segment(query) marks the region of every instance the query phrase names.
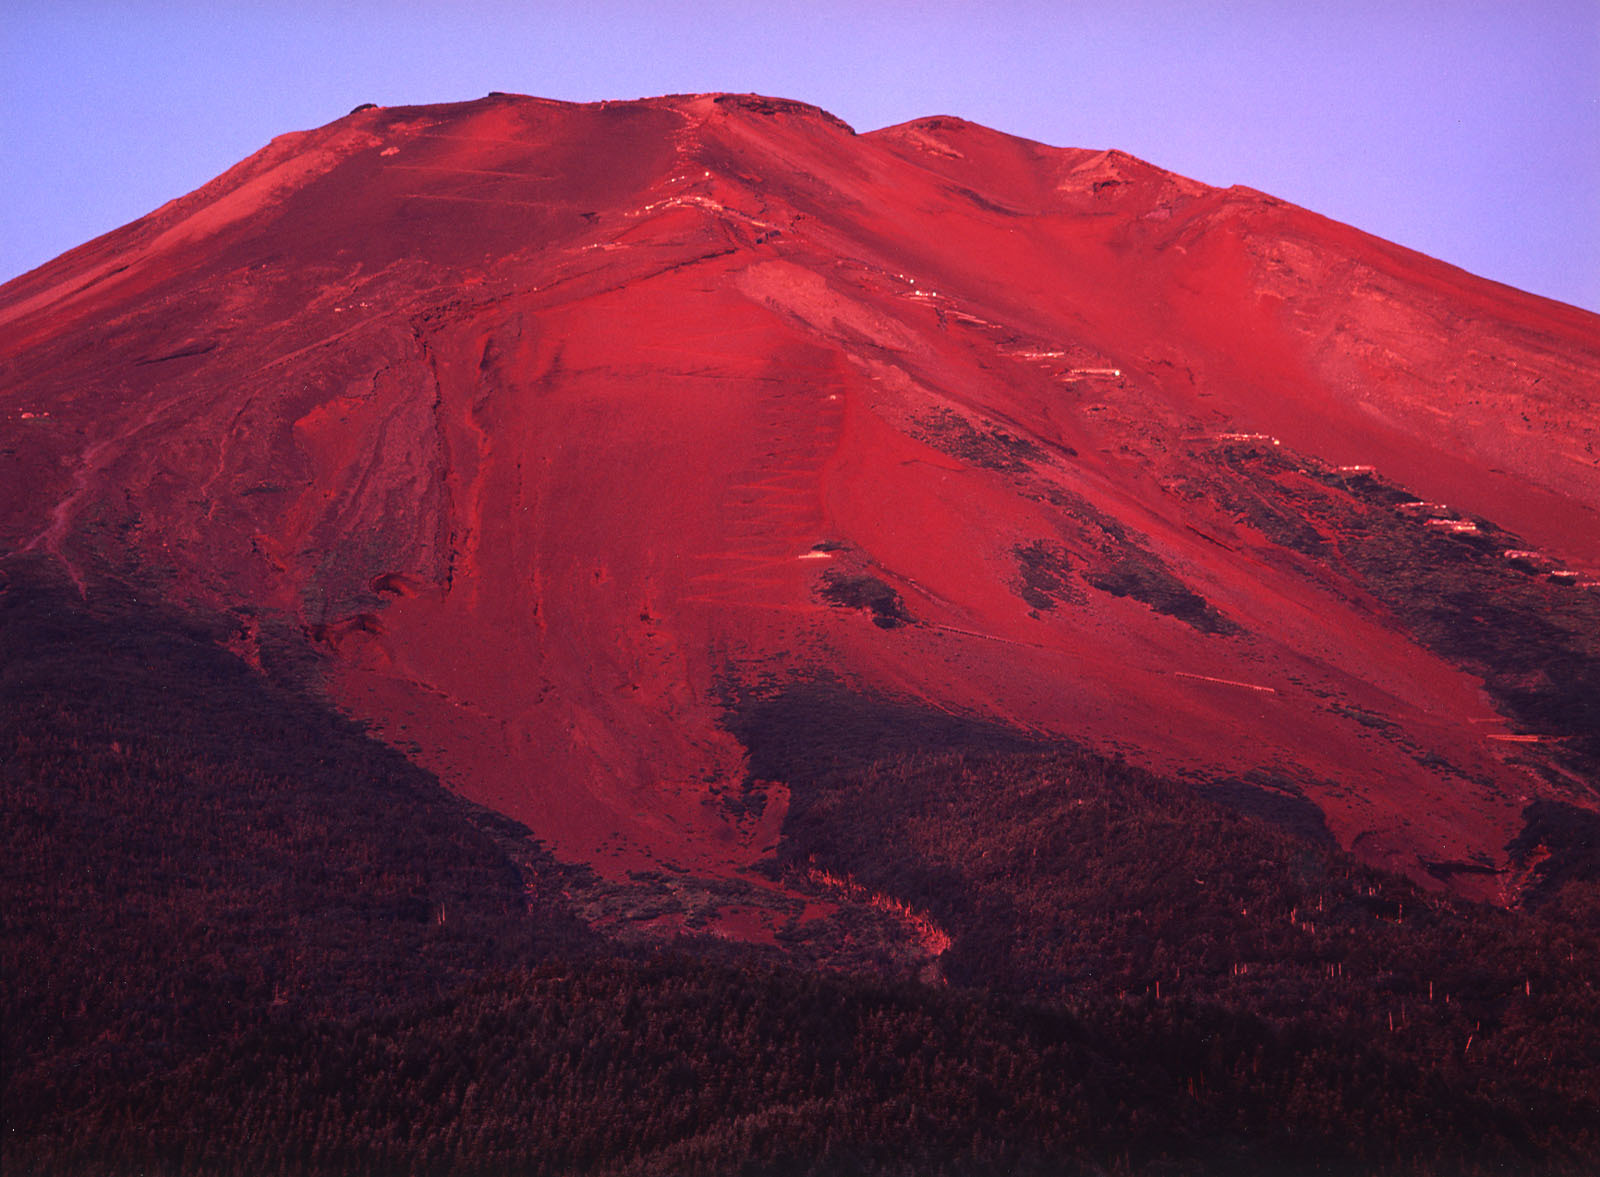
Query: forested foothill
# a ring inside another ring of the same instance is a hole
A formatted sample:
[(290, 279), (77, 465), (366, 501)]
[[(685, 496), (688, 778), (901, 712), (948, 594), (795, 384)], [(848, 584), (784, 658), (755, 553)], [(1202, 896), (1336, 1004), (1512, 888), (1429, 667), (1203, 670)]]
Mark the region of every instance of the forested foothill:
[(1600, 1169), (1600, 898), (1592, 817), (1551, 802), (1533, 807), (1513, 852), (1526, 872), (1509, 910), (1453, 901), (1359, 864), (1328, 845), (1106, 757), (895, 700), (862, 697), (825, 674), (728, 692), (729, 727), (750, 749), (752, 779), (787, 783), (791, 808), (768, 877), (803, 894), (823, 877), (889, 901), (941, 936), (935, 957), (897, 973), (880, 968), (848, 904), (828, 919), (790, 925), (766, 949), (692, 935), (645, 946), (604, 939), (575, 914), (586, 872), (557, 863), (514, 824), (467, 804), (308, 693), (290, 634), (260, 672), (226, 652), (227, 621), (181, 613), (109, 580), (83, 598), (43, 562), (12, 556), (0, 568), (4, 918), (3, 1166), (8, 1174), (1415, 1174), (1592, 1173)]

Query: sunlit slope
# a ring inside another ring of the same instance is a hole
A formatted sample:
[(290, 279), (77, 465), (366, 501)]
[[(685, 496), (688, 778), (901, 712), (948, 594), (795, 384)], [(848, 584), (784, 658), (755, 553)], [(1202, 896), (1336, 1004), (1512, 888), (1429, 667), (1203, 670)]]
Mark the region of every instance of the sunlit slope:
[(1208, 188), (1115, 152), (1054, 149), (944, 117), (860, 135), (814, 107), (743, 96), (691, 96), (584, 106), (499, 96), (454, 106), (371, 109), (275, 143), (201, 190), (7, 285), (0, 294), (5, 449), (17, 475), (0, 495), (4, 543), (54, 553), (87, 592), (104, 572), (135, 570), (164, 592), (236, 611), (241, 652), (287, 624), (316, 642), (334, 698), (469, 796), (525, 821), (560, 854), (614, 872), (646, 867), (721, 876), (771, 854), (784, 817), (784, 783), (749, 781), (746, 748), (729, 727), (729, 701), (813, 675), (1096, 746), (1210, 785), (1316, 805), (1340, 843), (1428, 882), (1495, 897), (1524, 806), (1539, 795), (1593, 803), (1592, 712), (1560, 705), (1595, 684), (1600, 582), (1600, 319), (1498, 286), (1257, 193)]

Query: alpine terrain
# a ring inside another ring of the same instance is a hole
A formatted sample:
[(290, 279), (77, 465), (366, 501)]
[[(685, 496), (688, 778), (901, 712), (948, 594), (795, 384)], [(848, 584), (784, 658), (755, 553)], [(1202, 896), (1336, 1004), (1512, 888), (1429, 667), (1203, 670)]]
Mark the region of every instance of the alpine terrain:
[(728, 93), (576, 105), (500, 93), (458, 105), (360, 109), (322, 128), (283, 136), (207, 185), (0, 288), (0, 648), (4, 655), (4, 1160), (10, 1173), (1587, 1173), (1600, 1157), (1600, 316), (1492, 283), (1248, 188), (1209, 188), (1118, 152), (1047, 147), (942, 115), (863, 134), (805, 103)]

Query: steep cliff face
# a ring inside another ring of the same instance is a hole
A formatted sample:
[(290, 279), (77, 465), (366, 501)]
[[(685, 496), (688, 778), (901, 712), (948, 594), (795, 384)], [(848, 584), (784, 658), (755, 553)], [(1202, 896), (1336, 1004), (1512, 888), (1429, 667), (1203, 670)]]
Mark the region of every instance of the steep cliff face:
[(1312, 803), (1341, 844), (1429, 883), (1493, 897), (1524, 806), (1540, 795), (1595, 805), (1600, 649), (1600, 319), (1484, 281), (1250, 190), (1212, 190), (1119, 153), (1049, 148), (945, 117), (859, 135), (819, 109), (770, 98), (700, 95), (578, 106), (505, 95), (459, 105), (361, 110), (322, 129), (283, 137), (207, 186), (0, 289), (0, 400), (9, 477), (0, 496), (0, 543), (55, 554), (87, 592), (106, 571), (134, 569), (170, 596), (233, 612), (246, 657), (265, 627), (293, 625), (317, 644), (331, 697), (470, 797), (525, 821), (561, 855), (615, 873), (642, 868), (727, 876), (771, 853), (785, 812), (782, 781), (752, 782), (729, 703), (815, 676), (1040, 735), (1075, 739), (1259, 802)]

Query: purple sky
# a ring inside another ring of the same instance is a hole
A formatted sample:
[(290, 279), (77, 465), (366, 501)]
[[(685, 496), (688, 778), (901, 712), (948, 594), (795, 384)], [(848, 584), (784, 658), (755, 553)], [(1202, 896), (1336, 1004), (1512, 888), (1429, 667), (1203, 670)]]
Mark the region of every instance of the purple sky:
[(813, 101), (864, 131), (927, 114), (953, 114), (1055, 145), (1121, 149), (1209, 184), (1247, 184), (1513, 286), (1600, 311), (1600, 0), (1277, 0), (925, 3), (821, 0), (561, 0), (425, 0), (5, 0), (0, 30), (0, 281), (197, 187), (282, 132), (323, 124), (368, 101), (389, 105), (470, 99), (495, 89), (580, 101), (691, 91), (753, 91)]

